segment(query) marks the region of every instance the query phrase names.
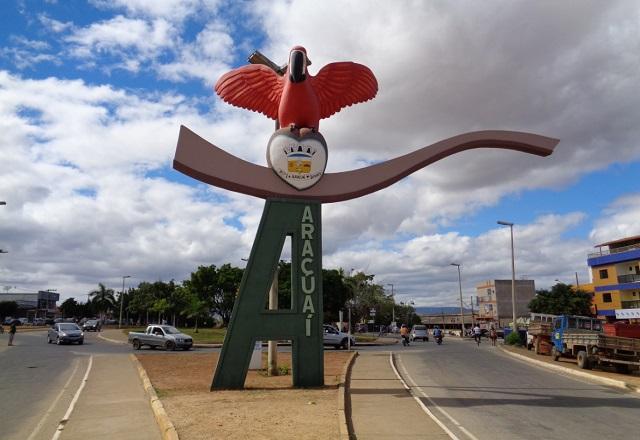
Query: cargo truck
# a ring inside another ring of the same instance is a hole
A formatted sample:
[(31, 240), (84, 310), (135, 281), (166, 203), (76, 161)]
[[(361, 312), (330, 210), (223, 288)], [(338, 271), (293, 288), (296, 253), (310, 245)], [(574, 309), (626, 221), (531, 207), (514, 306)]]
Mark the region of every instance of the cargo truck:
[(561, 356), (575, 358), (579, 367), (583, 369), (590, 369), (596, 366), (613, 366), (618, 372), (627, 374), (640, 368), (640, 339), (609, 335), (602, 333), (602, 324), (599, 320), (591, 318), (571, 316), (558, 316), (553, 322), (552, 348), (551, 355), (556, 362)]

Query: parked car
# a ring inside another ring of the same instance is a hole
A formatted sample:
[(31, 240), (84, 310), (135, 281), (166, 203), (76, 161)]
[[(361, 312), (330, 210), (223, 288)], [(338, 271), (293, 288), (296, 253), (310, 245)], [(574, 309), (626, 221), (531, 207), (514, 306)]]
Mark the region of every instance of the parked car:
[(3, 320), (3, 325), (11, 325), (11, 324), (14, 319), (13, 317), (5, 317), (4, 322)]
[(94, 332), (99, 330), (99, 321), (97, 320), (86, 320), (81, 328), (85, 331), (94, 331)]
[(142, 346), (146, 345), (152, 348), (158, 347), (162, 347), (168, 350), (174, 350), (179, 347), (185, 350), (191, 349), (193, 342), (192, 337), (181, 332), (173, 326), (165, 325), (149, 325), (144, 333), (136, 332), (129, 332), (128, 340), (132, 345), (134, 349), (139, 350)]
[(47, 342), (50, 343), (54, 342), (59, 345), (63, 343), (71, 343), (76, 342), (80, 345), (82, 345), (84, 341), (84, 333), (76, 323), (56, 323), (53, 327), (48, 330), (47, 338)]
[[(348, 347), (349, 336), (347, 333), (341, 332), (332, 326), (325, 324), (323, 327), (323, 345), (329, 345), (334, 346), (335, 349), (346, 348)], [(351, 339), (351, 346), (354, 346), (356, 342), (354, 337), (352, 334)]]
[(426, 325), (414, 325), (410, 333), (410, 339), (411, 341), (415, 341), (417, 339), (428, 342), (429, 340), (427, 329)]
[(18, 325), (27, 325), (29, 324), (29, 320), (26, 318), (18, 318), (18, 321), (21, 323)]

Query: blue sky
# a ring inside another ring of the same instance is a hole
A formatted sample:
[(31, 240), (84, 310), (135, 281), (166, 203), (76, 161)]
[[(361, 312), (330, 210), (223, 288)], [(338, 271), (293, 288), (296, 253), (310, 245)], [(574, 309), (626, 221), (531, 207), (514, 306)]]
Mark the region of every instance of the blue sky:
[(246, 160), (265, 165), (265, 147), (274, 125), (262, 115), (231, 107), (217, 99), (212, 87), (222, 74), (241, 65), (255, 48), (281, 64), (293, 45), (304, 44), (312, 60), (311, 75), (329, 62), (348, 60), (366, 64), (375, 74), (380, 88), (375, 100), (348, 108), (322, 122), (322, 132), (329, 143), (329, 171), (359, 168), (362, 164), (386, 160), (456, 134), (483, 129), (520, 130), (560, 138), (555, 154), (545, 159), (512, 152), (478, 149), (443, 160), (376, 194), (324, 207), (324, 267), (353, 268), (375, 274), (377, 282), (394, 284), (398, 297), (425, 306), (455, 305), (457, 278), (447, 263), (462, 261), (464, 297), (474, 294), (479, 281), (510, 276), (508, 233), (496, 224), (497, 219), (515, 222), (517, 270), (544, 288), (577, 272), (587, 279), (586, 252), (600, 242), (640, 233), (640, 142), (639, 50), (639, 7), (633, 0), (583, 4), (579, 11), (565, 4), (513, 2), (477, 3), (411, 2), (403, 9), (386, 2), (357, 2), (172, 0), (1, 2), (0, 14), (0, 150), (5, 167), (0, 192), (0, 248), (9, 250), (0, 263), (0, 286), (19, 291), (57, 288), (64, 297), (84, 295), (101, 281), (115, 288), (123, 272), (136, 275), (129, 281), (184, 279), (200, 264), (245, 264), (261, 214), (262, 201), (195, 182), (170, 168), (180, 125), (185, 125), (209, 141)]

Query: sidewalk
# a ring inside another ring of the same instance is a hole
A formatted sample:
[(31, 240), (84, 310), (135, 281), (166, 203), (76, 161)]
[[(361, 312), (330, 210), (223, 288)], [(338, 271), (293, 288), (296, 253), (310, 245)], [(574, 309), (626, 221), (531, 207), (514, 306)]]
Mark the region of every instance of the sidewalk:
[(400, 438), (421, 439), (449, 439), (448, 435), (422, 410), (418, 403), (404, 387), (395, 374), (390, 363), (390, 354), (386, 352), (360, 352), (354, 363), (352, 371), (349, 390), (352, 428), (358, 440), (377, 439), (383, 440), (390, 439), (396, 440)]
[(62, 432), (61, 439), (75, 439), (79, 440), (92, 439), (146, 440), (157, 440), (161, 438), (161, 434), (153, 414), (148, 396), (143, 387), (135, 366), (126, 354), (94, 356), (92, 367), (85, 386), (69, 419)]

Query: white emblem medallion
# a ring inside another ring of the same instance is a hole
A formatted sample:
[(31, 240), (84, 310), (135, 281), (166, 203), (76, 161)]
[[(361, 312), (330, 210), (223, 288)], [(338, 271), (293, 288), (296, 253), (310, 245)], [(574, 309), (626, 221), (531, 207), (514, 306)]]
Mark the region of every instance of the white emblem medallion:
[(306, 189), (317, 183), (324, 173), (327, 162), (327, 149), (325, 140), (320, 133), (302, 129), (299, 135), (289, 129), (280, 129), (273, 134), (269, 141), (267, 152), (267, 162), (279, 178), (300, 191)]

